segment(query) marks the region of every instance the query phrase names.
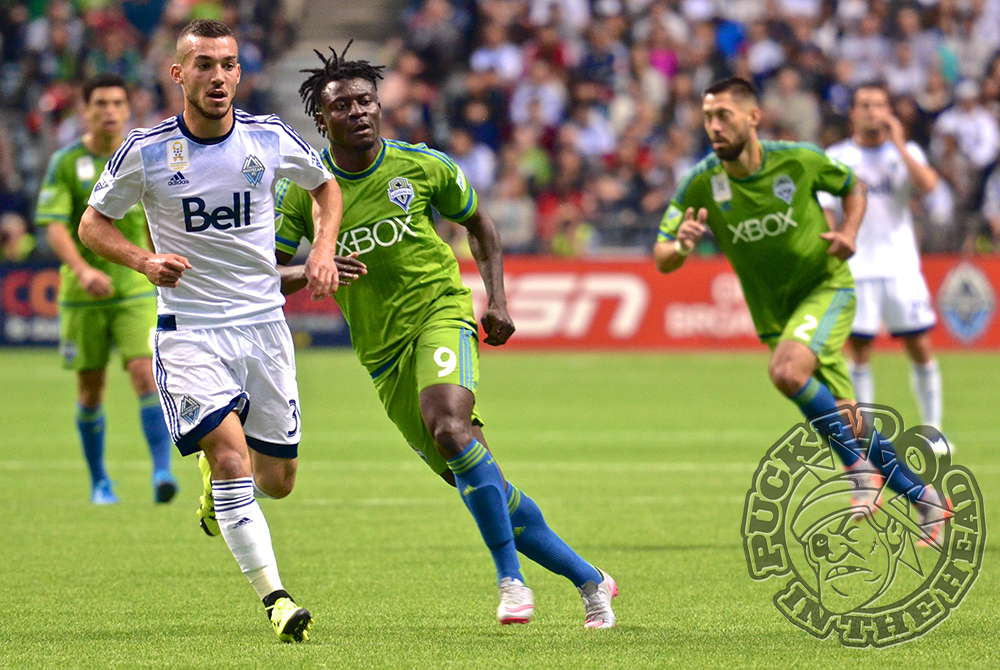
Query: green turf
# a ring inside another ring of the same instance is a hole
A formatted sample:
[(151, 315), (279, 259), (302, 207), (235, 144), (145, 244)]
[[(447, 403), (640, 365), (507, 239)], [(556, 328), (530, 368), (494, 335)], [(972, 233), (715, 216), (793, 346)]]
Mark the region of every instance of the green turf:
[[(73, 426), (74, 383), (53, 352), (0, 352), (0, 591), (0, 668), (643, 668), (648, 667), (873, 668), (1000, 667), (998, 616), (1000, 578), (989, 549), (978, 584), (951, 618), (920, 640), (885, 650), (846, 650), (834, 640), (817, 641), (791, 626), (770, 603), (778, 584), (752, 582), (747, 575), (739, 531), (744, 497), (757, 459), (799, 416), (768, 384), (763, 355), (491, 354), (483, 357), (480, 399), (489, 442), (508, 478), (537, 500), (551, 526), (585, 557), (612, 573), (621, 584), (616, 631), (583, 630), (580, 599), (570, 584), (530, 563), (524, 567), (537, 601), (536, 619), (530, 626), (499, 627), (495, 620), (496, 591), (492, 563), (460, 498), (418, 461), (385, 419), (369, 380), (349, 352), (308, 351), (298, 354), (304, 437), (297, 487), (289, 500), (263, 502), (286, 586), (318, 619), (309, 644), (292, 646), (277, 642), (255, 597), (221, 539), (209, 539), (198, 530), (194, 513), (200, 485), (194, 460), (174, 461), (183, 491), (170, 506), (154, 506), (135, 402), (121, 370), (111, 371), (108, 403), (108, 465), (123, 503), (99, 509), (88, 504), (89, 486)], [(997, 520), (1000, 356), (942, 355), (947, 427), (961, 459), (978, 475), (991, 525)], [(902, 357), (885, 354), (874, 363), (880, 401), (896, 405), (910, 423), (917, 419)]]

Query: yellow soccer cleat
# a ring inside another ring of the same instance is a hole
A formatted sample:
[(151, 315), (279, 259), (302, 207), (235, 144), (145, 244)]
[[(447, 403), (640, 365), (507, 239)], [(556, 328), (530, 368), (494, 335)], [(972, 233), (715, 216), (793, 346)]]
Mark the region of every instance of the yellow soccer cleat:
[(266, 611), (271, 622), (273, 628), (279, 639), (284, 642), (302, 642), (308, 640), (308, 630), (312, 627), (313, 619), (308, 609), (298, 607), (290, 597), (279, 597), (271, 607), (266, 607)]
[(198, 453), (198, 464), (203, 478), (203, 494), (200, 498), (200, 504), (196, 512), (201, 527), (207, 535), (214, 537), (222, 534), (219, 525), (216, 519), (214, 498), (212, 494), (212, 485), (210, 464), (203, 451)]

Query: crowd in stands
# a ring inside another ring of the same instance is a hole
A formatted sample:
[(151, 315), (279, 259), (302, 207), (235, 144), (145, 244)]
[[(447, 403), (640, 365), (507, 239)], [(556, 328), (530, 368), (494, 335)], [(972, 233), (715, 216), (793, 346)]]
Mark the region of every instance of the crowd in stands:
[(847, 115), (853, 89), (861, 83), (883, 80), (894, 95), (894, 106), (910, 137), (924, 148), (944, 177), (938, 190), (913, 205), (920, 217), (924, 250), (1000, 251), (1000, 171), (995, 169), (1000, 148), (1000, 0), (479, 0), (412, 0), (402, 18), (401, 37), (391, 47), (392, 68), (380, 90), (384, 112), (384, 134), (450, 151), (501, 226), (505, 246), (512, 251), (581, 255), (608, 252), (649, 253), (662, 213), (682, 174), (710, 150), (702, 129), (701, 92), (713, 80), (734, 74), (755, 82), (764, 110), (760, 136), (829, 145), (849, 134)]
[[(734, 74), (752, 80), (761, 92), (763, 138), (814, 142), (825, 147), (849, 134), (848, 111), (853, 89), (861, 83), (883, 80), (894, 94), (894, 107), (910, 138), (920, 144), (943, 177), (936, 191), (914, 203), (924, 251), (1000, 252), (1000, 0), (404, 0), (397, 33), (377, 60), (391, 64), (380, 87), (384, 136), (431, 145), (452, 154), (499, 225), (507, 252), (571, 255), (649, 252), (663, 212), (682, 175), (710, 150), (702, 129), (701, 92), (713, 80)], [(278, 2), (262, 0), (103, 0), (0, 2), (2, 52), (0, 106), (5, 131), (0, 138), (0, 208), (28, 218), (47, 155), (79, 133), (71, 114), (81, 77), (112, 70), (134, 83), (132, 124), (149, 125), (180, 109), (179, 89), (166, 78), (177, 29), (195, 16), (225, 19), (240, 36), (243, 77), (238, 105), (252, 112), (271, 112), (262, 65), (288, 46), (292, 32)], [(441, 232), (463, 254), (461, 229), (444, 224)]]
[(0, 0), (0, 215), (0, 260), (19, 260), (32, 255), (31, 215), (49, 155), (81, 134), (77, 112), (82, 82), (93, 75), (110, 72), (121, 76), (131, 87), (131, 127), (148, 127), (181, 110), (180, 88), (169, 79), (169, 66), (174, 60), (176, 34), (186, 23), (195, 18), (213, 18), (227, 22), (239, 39), (242, 76), (236, 105), (255, 113), (271, 112), (263, 66), (287, 48), (294, 38), (280, 0), (38, 0), (20, 1)]

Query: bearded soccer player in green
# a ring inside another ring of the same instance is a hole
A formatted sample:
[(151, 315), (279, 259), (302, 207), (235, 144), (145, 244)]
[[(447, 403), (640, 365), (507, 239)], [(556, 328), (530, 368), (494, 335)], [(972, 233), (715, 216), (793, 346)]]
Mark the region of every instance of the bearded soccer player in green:
[[(827, 156), (818, 146), (802, 143), (759, 141), (756, 132), (760, 111), (753, 86), (745, 80), (730, 77), (707, 88), (703, 103), (704, 124), (715, 151), (686, 173), (663, 218), (654, 252), (656, 266), (664, 274), (679, 269), (694, 246), (709, 228), (739, 277), (759, 338), (771, 348), (769, 375), (777, 390), (792, 400), (830, 443), (847, 468), (867, 468), (857, 452), (843, 445), (852, 430), (837, 408), (855, 401), (843, 350), (855, 313), (854, 282), (846, 261), (855, 251), (855, 239), (865, 210), (867, 189), (847, 166)], [(885, 475), (888, 487), (916, 502), (930, 541), (934, 540), (944, 517), (938, 496), (899, 458), (890, 443), (875, 432), (880, 449), (873, 444), (866, 458)], [(831, 230), (816, 197), (817, 190), (843, 197), (843, 222), (839, 230)]]
[[(482, 319), (487, 345), (503, 345), (514, 331), (504, 296), (500, 239), (493, 221), (478, 205), (476, 194), (452, 159), (437, 151), (380, 137), (381, 110), (375, 85), (381, 70), (365, 61), (348, 61), (335, 53), (313, 71), (300, 90), (307, 110), (330, 143), (320, 156), (335, 175), (344, 195), (344, 212), (339, 239), (338, 264), (343, 280), (335, 297), (349, 323), (354, 350), (370, 374), (388, 414), (411, 447), (448, 483), (457, 487), (496, 563), (500, 592), (499, 623), (528, 623), (534, 612), (533, 593), (523, 582), (517, 551), (569, 580), (579, 589), (585, 606), (587, 628), (611, 628), (616, 624), (610, 601), (618, 592), (614, 580), (585, 561), (549, 529), (533, 500), (504, 479), (486, 445), (474, 399), (478, 382), (478, 334), (469, 289), (462, 285), (456, 257), (435, 232), (431, 208), (465, 227), (490, 300)], [(313, 232), (308, 192), (284, 181), (277, 188), (277, 251), (279, 263), (288, 263), (302, 239), (311, 239)], [(305, 284), (299, 268), (282, 268), (284, 291), (294, 290)]]
[[(77, 229), (94, 185), (111, 156), (122, 143), (129, 110), (126, 83), (115, 75), (100, 75), (84, 84), (82, 116), (87, 130), (83, 137), (52, 155), (39, 198), (34, 222), (46, 227), (50, 246), (62, 262), (59, 301), (61, 336), (60, 348), (66, 367), (77, 371), (78, 389), (77, 424), (92, 479), (92, 503), (107, 504), (118, 502), (104, 464), (105, 423), (102, 405), (106, 379), (105, 371), (113, 344), (118, 349), (140, 402), (140, 418), (154, 463), (153, 482), (155, 502), (168, 503), (176, 494), (177, 484), (170, 470), (170, 454), (173, 446), (165, 424), (153, 375), (151, 336), (156, 323), (156, 294), (154, 286), (141, 274), (105, 260), (81, 244)], [(131, 242), (148, 249), (147, 221), (141, 205), (135, 205), (117, 225)]]

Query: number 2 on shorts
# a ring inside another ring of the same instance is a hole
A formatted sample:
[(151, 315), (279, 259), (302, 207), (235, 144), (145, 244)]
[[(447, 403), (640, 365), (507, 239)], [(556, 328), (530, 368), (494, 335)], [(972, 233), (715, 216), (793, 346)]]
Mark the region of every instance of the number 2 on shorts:
[(815, 329), (818, 323), (814, 315), (805, 314), (805, 323), (804, 323), (795, 329), (794, 334), (797, 337), (807, 342), (811, 341), (811, 336), (806, 332)]
[(440, 347), (435, 352), (433, 357), (436, 364), (442, 368), (438, 373), (438, 377), (444, 377), (450, 374), (455, 370), (457, 363), (457, 357), (453, 350), (446, 347)]

